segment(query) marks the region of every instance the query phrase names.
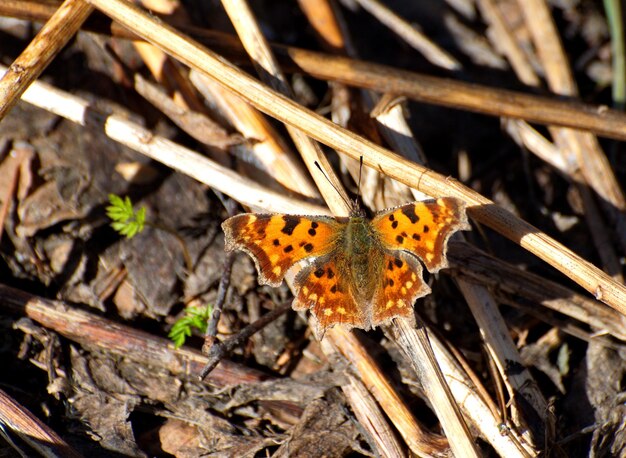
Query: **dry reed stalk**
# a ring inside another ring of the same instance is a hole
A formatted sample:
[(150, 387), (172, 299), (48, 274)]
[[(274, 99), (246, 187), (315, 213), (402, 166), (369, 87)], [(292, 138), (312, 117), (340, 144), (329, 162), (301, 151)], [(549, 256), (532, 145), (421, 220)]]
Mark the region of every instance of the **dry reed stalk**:
[[(616, 235), (624, 251), (626, 251), (626, 235), (623, 230), (626, 226), (626, 199), (618, 183), (613, 170), (598, 142), (596, 137), (589, 133), (580, 132), (569, 129), (559, 129), (553, 132), (557, 144), (569, 153), (570, 161), (576, 163), (585, 181), (595, 192), (604, 210), (617, 228)], [(578, 90), (568, 61), (548, 6), (544, 0), (525, 0), (518, 3), (525, 18), (526, 25), (531, 34), (532, 40), (545, 71), (546, 80), (551, 90), (559, 95), (578, 96)], [(617, 256), (613, 255), (614, 259), (608, 267), (615, 271), (621, 270)], [(597, 231), (607, 232), (596, 223), (591, 229), (592, 236)], [(596, 214), (589, 222), (601, 221)], [(582, 195), (584, 199), (591, 200), (591, 196)]]
[[(380, 455), (386, 458), (402, 458), (406, 456), (405, 449), (396, 436), (394, 431), (388, 424), (387, 420), (371, 393), (367, 390), (363, 383), (356, 377), (350, 375), (348, 384), (341, 387), (344, 393), (355, 414), (361, 425), (371, 422), (371, 427), (365, 427), (368, 432), (374, 431), (371, 437)], [(431, 447), (430, 450), (433, 455), (448, 448), (444, 440), (438, 447)]]
[(533, 68), (526, 55), (518, 44), (514, 34), (508, 27), (500, 10), (496, 4), (495, 0), (478, 0), (477, 3), (480, 13), (488, 27), (486, 34), (495, 49), (505, 56), (514, 71), (520, 80), (527, 85), (533, 87), (538, 87), (540, 84), (540, 80)]
[[(538, 452), (534, 451), (531, 445), (521, 438), (524, 434), (523, 429), (518, 430), (516, 425), (506, 434), (502, 434), (503, 423), (508, 429), (509, 425), (504, 424), (503, 416), (498, 417), (492, 409), (493, 404), (484, 400), (481, 396), (477, 395), (476, 387), (472, 383), (467, 381), (467, 374), (458, 363), (459, 358), (453, 355), (436, 335), (429, 333), (428, 338), (438, 364), (443, 368), (448, 388), (459, 402), (459, 406), (476, 430), (480, 432), (481, 436), (490, 443), (501, 457), (522, 457), (537, 456)], [(409, 341), (402, 344), (402, 348), (419, 348), (420, 346), (414, 339), (421, 339), (420, 334), (410, 329), (403, 330), (393, 329), (399, 339), (409, 339)], [(395, 328), (406, 327), (407, 323), (398, 320), (394, 322)], [(429, 357), (424, 352), (423, 357)], [(460, 456), (466, 456), (464, 451)], [(420, 366), (415, 369), (420, 370)]]
[[(35, 81), (23, 95), (23, 99), (32, 105), (40, 107), (81, 125), (93, 127), (99, 126), (107, 136), (141, 153), (232, 197), (253, 209), (277, 212), (295, 213), (305, 211), (312, 214), (327, 214), (328, 210), (324, 207), (300, 200), (269, 189), (195, 152), (162, 137), (156, 135), (143, 127), (129, 121), (125, 117), (105, 114), (94, 109), (89, 101), (57, 89), (45, 83)], [(6, 67), (0, 66), (0, 72), (6, 72)]]
[[(609, 241), (608, 229), (605, 225), (589, 188), (589, 184), (580, 169), (585, 167), (581, 162), (582, 157), (580, 153), (585, 146), (592, 157), (583, 160), (602, 164), (602, 176), (607, 170), (608, 164), (596, 140), (589, 134), (584, 134), (567, 129), (552, 127), (551, 131), (558, 146), (554, 146), (523, 121), (507, 122), (508, 130), (517, 129), (512, 135), (518, 141), (526, 145), (530, 151), (552, 164), (574, 184), (585, 209), (584, 213), (590, 233), (602, 261), (605, 270), (610, 273), (617, 282), (623, 283), (619, 260)], [(536, 47), (546, 68), (546, 75), (551, 86), (556, 92), (568, 95), (577, 95), (577, 90), (555, 28), (545, 4), (541, 2), (531, 3), (522, 3), (521, 7), (526, 15), (526, 24), (530, 29)], [(481, 0), (480, 5), (486, 20), (493, 28), (494, 32), (490, 37), (495, 48), (505, 43), (504, 50), (519, 78), (529, 83), (539, 87), (539, 78), (521, 50), (522, 44), (516, 42), (493, 0)], [(619, 203), (623, 198), (611, 171), (606, 187)], [(593, 181), (598, 183), (598, 173), (600, 169), (596, 167), (595, 172), (586, 173), (588, 177), (594, 175)], [(602, 196), (602, 190), (596, 189)]]
[[(592, 132), (598, 135), (619, 140), (626, 140), (626, 114), (605, 106), (590, 105), (574, 100), (528, 94), (444, 78), (429, 76), (383, 65), (291, 47), (275, 45), (273, 49), (285, 70), (303, 72), (313, 77), (325, 80), (373, 90), (383, 93), (394, 93), (418, 101), (497, 116), (504, 116), (548, 125), (563, 126)], [(240, 62), (249, 63), (239, 43), (229, 34), (190, 27), (182, 27), (192, 36), (216, 50)], [(45, 20), (51, 13), (51, 8), (43, 6), (32, 0), (6, 0), (0, 3), (0, 14), (31, 20)], [(138, 40), (142, 38), (113, 22), (109, 27), (94, 26), (89, 29), (121, 38)]]
[(319, 193), (312, 183), (306, 170), (297, 162), (293, 153), (282, 137), (271, 124), (265, 115), (244, 100), (221, 87), (197, 71), (193, 70), (189, 73), (191, 81), (194, 86), (247, 141), (237, 148), (245, 151), (244, 155), (250, 155), (244, 162), (251, 163), (270, 176), (287, 189), (305, 196), (314, 198), (319, 197)]
[[(570, 129), (552, 127), (550, 130), (556, 140), (557, 146), (548, 147), (549, 142), (523, 121), (507, 122), (507, 127), (517, 141), (526, 145), (530, 151), (552, 163), (558, 164), (558, 169), (573, 183), (585, 210), (584, 213), (592, 239), (597, 249), (605, 271), (609, 272), (617, 282), (623, 283), (619, 260), (609, 241), (608, 230), (603, 221), (594, 199), (589, 189), (589, 185), (580, 169), (584, 165), (580, 162), (581, 154), (573, 154), (583, 148), (582, 141), (589, 142), (591, 155), (602, 162), (607, 162), (596, 141), (591, 141), (591, 134), (576, 133)], [(540, 53), (547, 66), (547, 76), (555, 89), (559, 88), (566, 94), (575, 95), (576, 91), (573, 78), (567, 69), (567, 62), (556, 35), (556, 30), (550, 19), (545, 17), (549, 13), (544, 6), (538, 5), (539, 18), (527, 18), (526, 24), (531, 24), (535, 43), (542, 42), (536, 47), (545, 49)], [(518, 77), (530, 84), (539, 86), (539, 79), (522, 50), (522, 44), (515, 41), (507, 23), (492, 0), (484, 0), (479, 4), (486, 20), (494, 30), (489, 36), (495, 48), (503, 44), (506, 57), (513, 60), (511, 64)], [(525, 11), (529, 15), (534, 14), (535, 9)], [(610, 184), (610, 178), (608, 187), (622, 192)], [(550, 72), (555, 72), (553, 77)]]
[[(16, 436), (20, 438), (34, 450), (36, 450), (43, 456), (62, 456), (70, 458), (78, 458), (83, 456), (67, 443), (48, 426), (31, 413), (31, 412), (11, 397), (5, 391), (0, 389), (0, 421), (3, 425), (5, 440), (19, 452), (20, 448), (9, 439), (9, 436)], [(20, 457), (27, 455), (20, 453)]]
[(583, 296), (564, 286), (533, 273), (521, 270), (482, 251), (468, 244), (454, 242), (449, 255), (452, 266), (462, 274), (477, 283), (483, 284), (505, 303), (515, 305), (515, 297), (543, 306), (587, 325), (596, 333), (609, 334), (622, 341), (626, 341), (626, 317), (613, 309), (605, 307), (602, 303)]
[[(268, 44), (262, 34), (259, 26), (254, 19), (247, 3), (243, 0), (223, 0), (222, 3), (255, 67), (262, 81), (286, 97), (293, 98), (293, 93)], [(293, 126), (285, 124), (290, 136), (323, 197), (329, 205), (333, 213), (337, 215), (347, 215), (349, 211), (345, 204), (345, 195), (338, 195), (337, 189), (341, 189), (341, 182), (334, 174), (326, 157), (318, 143)], [(321, 166), (327, 178), (320, 176), (315, 161)]]
[(461, 64), (451, 55), (444, 50), (431, 40), (415, 26), (409, 23), (389, 8), (377, 0), (355, 0), (359, 5), (415, 49), (419, 51), (426, 59), (435, 65), (450, 70), (457, 70), (461, 68)]
[[(164, 369), (187, 380), (197, 382), (197, 375), (206, 363), (206, 357), (200, 351), (187, 348), (175, 349), (171, 340), (153, 335), (107, 319), (101, 316), (78, 309), (62, 301), (54, 301), (0, 284), (0, 299), (7, 310), (24, 315), (48, 329), (52, 330), (84, 347), (121, 356), (144, 366)], [(224, 359), (204, 381), (221, 387), (239, 383), (252, 383), (266, 380), (268, 375), (260, 371)]]
[(199, 111), (201, 105), (197, 100), (194, 93), (189, 91), (187, 85), (181, 83), (184, 79), (178, 68), (168, 63), (169, 57), (159, 49), (148, 43), (141, 41), (134, 41), (133, 46), (154, 78), (180, 107), (188, 109), (192, 106), (195, 111)]
[(92, 6), (82, 0), (65, 0), (17, 59), (16, 59), (0, 81), (0, 121), (5, 116), (32, 82), (36, 80), (46, 67), (80, 28), (82, 24), (93, 10)]

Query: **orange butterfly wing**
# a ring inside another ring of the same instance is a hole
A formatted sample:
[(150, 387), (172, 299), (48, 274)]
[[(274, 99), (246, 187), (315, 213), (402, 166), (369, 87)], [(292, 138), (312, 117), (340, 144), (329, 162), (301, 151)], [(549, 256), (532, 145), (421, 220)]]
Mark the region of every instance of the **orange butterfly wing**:
[(314, 327), (317, 336), (321, 337), (325, 329), (336, 324), (342, 324), (351, 327), (368, 328), (368, 321), (362, 307), (358, 305), (348, 283), (340, 274), (341, 270), (338, 265), (336, 256), (331, 255), (318, 259), (312, 264), (303, 268), (298, 274), (295, 281), (298, 291), (292, 307), (296, 310), (310, 309), (312, 314), (315, 318)]
[(419, 257), (430, 272), (436, 272), (442, 268), (447, 267), (446, 251), (448, 238), (456, 231), (469, 229), (463, 202), (457, 199), (449, 197), (444, 197), (436, 200), (410, 203), (379, 213), (372, 221), (374, 228), (378, 231), (381, 242), (384, 248), (391, 251), (400, 250), (409, 252)]
[(240, 249), (248, 253), (253, 259), (258, 270), (260, 283), (275, 286), (280, 285), (288, 269), (298, 262), (306, 258), (322, 256), (333, 250), (337, 238), (345, 226), (345, 222), (340, 219), (322, 216), (306, 216), (271, 214), (241, 214), (225, 220), (222, 225), (225, 235), (225, 251)]
[(404, 205), (379, 213), (371, 222), (377, 232), (385, 253), (385, 266), (379, 287), (372, 301), (372, 325), (376, 326), (394, 317), (401, 316), (412, 319), (413, 307), (415, 300), (428, 294), (431, 288), (423, 281), (421, 265), (414, 256), (421, 260), (430, 272), (435, 272), (447, 266), (446, 250), (449, 237), (458, 230), (469, 229), (463, 202), (453, 198), (441, 198), (433, 201), (417, 202)]
[(431, 289), (422, 279), (422, 268), (419, 262), (412, 256), (399, 252), (394, 253), (386, 253), (384, 259), (384, 269), (381, 283), (372, 301), (371, 310), (371, 326), (377, 326), (395, 317), (402, 317), (413, 320), (413, 304), (417, 299), (430, 293)]

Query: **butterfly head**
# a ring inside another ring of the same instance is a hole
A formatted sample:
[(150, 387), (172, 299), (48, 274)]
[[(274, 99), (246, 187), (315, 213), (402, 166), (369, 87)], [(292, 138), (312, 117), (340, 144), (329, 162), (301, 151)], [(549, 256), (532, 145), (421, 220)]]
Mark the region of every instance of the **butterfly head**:
[(359, 202), (359, 198), (358, 196), (353, 200), (355, 201), (350, 202), (350, 211), (349, 213), (350, 217), (355, 217), (366, 218), (367, 216), (366, 212), (365, 211)]

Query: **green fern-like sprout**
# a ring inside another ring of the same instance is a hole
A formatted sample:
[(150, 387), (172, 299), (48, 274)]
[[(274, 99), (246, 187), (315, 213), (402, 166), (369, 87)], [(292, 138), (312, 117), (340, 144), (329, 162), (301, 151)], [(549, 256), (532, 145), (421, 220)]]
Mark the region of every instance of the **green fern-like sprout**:
[(131, 238), (144, 229), (146, 221), (146, 208), (142, 207), (136, 211), (133, 208), (132, 202), (127, 195), (125, 199), (113, 194), (109, 194), (109, 201), (111, 205), (106, 208), (107, 216), (112, 220), (111, 227), (115, 230), (128, 238)]
[(178, 348), (184, 344), (186, 340), (192, 333), (192, 328), (196, 328), (203, 334), (206, 332), (208, 321), (212, 313), (212, 307), (209, 304), (205, 307), (188, 307), (185, 311), (185, 315), (175, 322), (168, 335), (170, 339), (174, 342), (176, 348)]

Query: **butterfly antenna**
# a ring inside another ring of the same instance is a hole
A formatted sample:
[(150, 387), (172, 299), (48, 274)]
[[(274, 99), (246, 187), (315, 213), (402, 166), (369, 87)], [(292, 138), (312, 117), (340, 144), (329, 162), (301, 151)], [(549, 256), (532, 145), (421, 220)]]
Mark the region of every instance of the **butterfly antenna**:
[(319, 169), (322, 174), (337, 193), (352, 210), (352, 203), (345, 198), (344, 194), (339, 191), (339, 190), (332, 182), (321, 167), (319, 163), (316, 161), (314, 161), (315, 166)]
[(359, 208), (359, 203), (361, 196), (361, 181), (363, 165), (363, 156), (360, 156), (360, 161), (359, 174), (357, 190), (357, 197), (356, 195), (354, 204), (355, 208)]

